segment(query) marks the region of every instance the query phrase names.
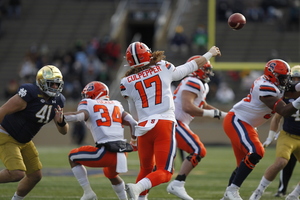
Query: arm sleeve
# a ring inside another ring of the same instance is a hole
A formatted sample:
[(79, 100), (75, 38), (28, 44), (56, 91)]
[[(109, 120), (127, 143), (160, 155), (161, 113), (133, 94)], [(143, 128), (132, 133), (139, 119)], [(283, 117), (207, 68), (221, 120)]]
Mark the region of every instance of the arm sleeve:
[(193, 60), (190, 62), (188, 62), (184, 64), (174, 68), (173, 74), (172, 75), (172, 79), (175, 81), (179, 80), (183, 78), (189, 74), (197, 70), (198, 68), (198, 67), (195, 61)]
[(134, 103), (132, 99), (128, 97), (129, 98), (126, 98), (128, 102), (129, 110), (130, 113), (135, 120), (138, 120), (138, 117), (136, 108)]

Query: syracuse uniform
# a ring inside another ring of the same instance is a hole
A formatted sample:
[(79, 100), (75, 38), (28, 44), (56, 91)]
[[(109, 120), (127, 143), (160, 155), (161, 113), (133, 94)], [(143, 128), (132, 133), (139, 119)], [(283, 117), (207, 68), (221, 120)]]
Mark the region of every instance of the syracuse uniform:
[(203, 83), (202, 81), (195, 77), (186, 77), (180, 84), (177, 88), (174, 93), (174, 100), (176, 109), (175, 110), (175, 114), (178, 124), (176, 128), (176, 139), (178, 144), (177, 147), (191, 154), (192, 153), (198, 155), (202, 158), (206, 156), (206, 149), (203, 144), (198, 137), (189, 127), (190, 122), (195, 118), (181, 109), (183, 108), (181, 99), (182, 91), (186, 90), (198, 95), (197, 96), (194, 101), (194, 104), (199, 107), (203, 107), (204, 102), (209, 91), (209, 87), (207, 83)]
[[(91, 133), (96, 144), (103, 144), (107, 142), (115, 141), (120, 140), (124, 140), (124, 129), (122, 125), (122, 114), (124, 111), (123, 107), (120, 102), (114, 100), (86, 99), (81, 100), (78, 106), (77, 111), (86, 110), (89, 114), (89, 119), (85, 122)], [(118, 173), (116, 172), (117, 156), (116, 152), (110, 152), (106, 150), (104, 146), (100, 148), (93, 146), (87, 145), (71, 150), (69, 156), (71, 161), (90, 167), (103, 167), (104, 174), (107, 178), (111, 178), (115, 177)]]

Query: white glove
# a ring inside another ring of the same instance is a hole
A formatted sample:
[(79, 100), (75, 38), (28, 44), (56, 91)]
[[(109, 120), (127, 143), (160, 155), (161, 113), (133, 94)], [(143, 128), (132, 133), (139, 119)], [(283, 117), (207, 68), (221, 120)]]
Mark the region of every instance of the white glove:
[(222, 119), (226, 117), (225, 116), (229, 113), (221, 111), (221, 117)]
[(270, 130), (269, 133), (269, 134), (266, 140), (263, 144), (263, 147), (268, 147), (273, 140), (278, 138), (276, 138), (277, 133), (274, 131)]

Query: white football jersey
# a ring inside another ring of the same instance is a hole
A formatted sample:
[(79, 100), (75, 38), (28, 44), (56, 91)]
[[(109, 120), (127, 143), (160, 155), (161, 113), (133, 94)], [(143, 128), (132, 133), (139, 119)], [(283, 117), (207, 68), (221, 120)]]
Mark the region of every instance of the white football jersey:
[(176, 119), (188, 125), (193, 120), (194, 116), (192, 116), (184, 111), (183, 112), (182, 105), (182, 101), (181, 97), (184, 90), (189, 91), (197, 95), (196, 99), (194, 101), (194, 105), (200, 108), (202, 108), (205, 101), (207, 95), (209, 91), (209, 87), (207, 83), (203, 83), (202, 81), (195, 77), (186, 77), (186, 78), (182, 80), (174, 92), (175, 113), (175, 115)]
[(139, 122), (144, 121), (150, 119), (165, 119), (175, 121), (174, 106), (173, 97), (171, 89), (171, 82), (175, 80), (179, 80), (190, 73), (198, 69), (195, 61), (189, 62), (183, 65), (176, 67), (172, 64), (166, 61), (162, 60), (155, 65), (151, 66), (151, 69), (146, 69), (136, 74), (125, 77), (121, 80), (121, 85), (120, 87), (122, 96), (126, 96), (133, 100)]
[(77, 111), (82, 110), (86, 110), (89, 114), (89, 119), (85, 122), (92, 134), (93, 138), (96, 143), (104, 143), (110, 141), (120, 140), (124, 140), (124, 129), (122, 125), (122, 114), (124, 111), (124, 109), (120, 102), (115, 100), (102, 100), (86, 99), (82, 99), (78, 106)]
[(254, 127), (258, 127), (264, 123), (269, 119), (270, 119), (275, 112), (274, 112), (261, 101), (260, 101), (259, 97), (262, 96), (272, 96), (280, 98), (284, 97), (283, 96), (283, 91), (281, 91), (272, 83), (268, 81), (262, 76), (257, 79), (254, 82), (250, 90), (250, 94), (246, 97), (234, 105), (231, 111), (235, 112), (236, 116), (243, 121), (247, 122), (249, 124)]

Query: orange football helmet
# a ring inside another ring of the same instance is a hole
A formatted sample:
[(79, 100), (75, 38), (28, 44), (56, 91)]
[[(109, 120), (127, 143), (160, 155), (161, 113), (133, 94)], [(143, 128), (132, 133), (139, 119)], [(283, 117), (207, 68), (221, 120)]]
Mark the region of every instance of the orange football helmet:
[(151, 51), (146, 44), (145, 44), (141, 42), (132, 42), (128, 47), (126, 53), (126, 59), (130, 67), (133, 68), (141, 67), (146, 65), (149, 64), (152, 56), (152, 52)]
[[(210, 80), (210, 76), (214, 76), (214, 73), (212, 71), (213, 66), (211, 65), (210, 61), (206, 61), (208, 62), (202, 66), (202, 67), (195, 71), (191, 73), (191, 76), (194, 76), (203, 81), (206, 83), (208, 83)], [(186, 61), (189, 62), (193, 60), (201, 57), (200, 55), (196, 55), (191, 57)]]
[(283, 89), (289, 81), (290, 75), (290, 67), (288, 63), (283, 60), (279, 59), (273, 59), (269, 61), (266, 64), (264, 71), (264, 77), (269, 81), (275, 84), (278, 88)]
[(81, 93), (82, 98), (98, 99), (107, 100), (109, 99), (109, 90), (107, 86), (103, 83), (98, 81), (93, 81), (89, 83), (84, 87), (84, 88)]

